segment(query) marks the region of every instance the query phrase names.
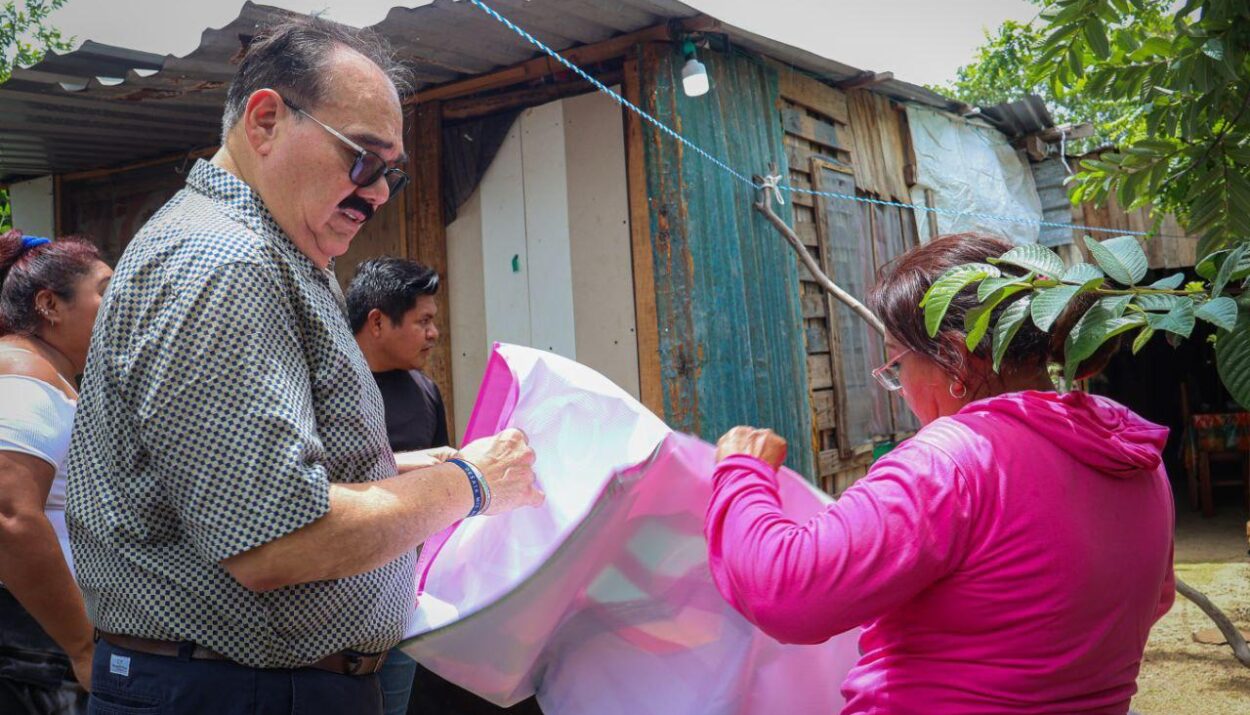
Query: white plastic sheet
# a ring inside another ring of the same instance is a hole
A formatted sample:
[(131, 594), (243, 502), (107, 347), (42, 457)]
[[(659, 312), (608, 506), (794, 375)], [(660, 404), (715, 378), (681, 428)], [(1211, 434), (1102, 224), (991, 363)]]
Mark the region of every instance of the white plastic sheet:
[[(907, 105), (907, 113), (917, 165), (917, 182), (912, 189), (913, 204), (926, 205), (925, 189), (933, 191), (934, 207), (945, 211), (972, 212), (1036, 221), (1042, 218), (1041, 204), (1029, 166), (1010, 145), (1005, 136), (992, 128), (978, 125), (958, 117), (915, 105)], [(959, 216), (937, 213), (939, 233), (975, 231), (1001, 236), (1018, 244), (1038, 242), (1039, 227), (1035, 224), (989, 220), (964, 214)], [(929, 236), (924, 226), (928, 213), (916, 212), (920, 236)]]
[[(438, 674), (503, 706), (535, 694), (547, 715), (648, 713), (654, 715), (838, 712), (843, 704), (838, 688), (857, 657), (856, 633), (843, 634), (820, 646), (785, 646), (760, 632), (729, 607), (716, 590), (707, 567), (702, 518), (710, 495), (713, 447), (691, 436), (676, 434), (629, 395), (592, 370), (556, 355), (518, 346), (498, 345), (492, 355), (466, 439), (517, 426), (527, 434), (537, 454), (536, 472), (549, 498), (545, 506), (467, 522), (428, 544), (417, 571), (425, 584), (403, 649)], [(803, 519), (821, 508), (828, 499), (788, 470), (781, 479), (783, 499), (793, 518)]]

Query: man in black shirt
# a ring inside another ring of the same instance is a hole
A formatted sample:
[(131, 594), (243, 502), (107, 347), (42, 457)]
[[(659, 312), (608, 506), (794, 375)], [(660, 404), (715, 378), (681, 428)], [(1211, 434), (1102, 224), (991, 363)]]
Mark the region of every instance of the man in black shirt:
[(392, 450), (398, 452), (448, 446), (449, 440), (442, 397), (435, 383), (420, 372), (440, 335), (434, 322), (437, 311), (436, 297), (440, 278), (433, 270), (409, 260), (384, 257), (362, 262), (347, 291), (348, 315), (351, 327), (382, 394), (387, 428)]
[[(440, 335), (434, 323), (439, 277), (435, 271), (412, 260), (383, 257), (362, 262), (346, 293), (349, 323), (383, 396), (386, 426), (392, 450), (396, 452), (448, 447), (450, 441), (442, 397), (436, 384), (421, 371)], [(424, 713), (443, 715), (481, 715), (504, 712), (542, 715), (533, 698), (506, 711), (436, 676), (396, 648), (389, 654), (379, 675), (383, 691), (385, 714)], [(412, 693), (415, 677), (417, 693)]]

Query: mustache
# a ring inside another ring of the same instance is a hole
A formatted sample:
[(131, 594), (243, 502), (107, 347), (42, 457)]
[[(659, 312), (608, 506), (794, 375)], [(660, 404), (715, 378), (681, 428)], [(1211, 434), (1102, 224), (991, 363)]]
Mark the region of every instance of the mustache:
[(374, 207), (356, 194), (352, 194), (339, 203), (339, 208), (356, 210), (364, 216), (364, 221), (367, 222), (374, 216)]

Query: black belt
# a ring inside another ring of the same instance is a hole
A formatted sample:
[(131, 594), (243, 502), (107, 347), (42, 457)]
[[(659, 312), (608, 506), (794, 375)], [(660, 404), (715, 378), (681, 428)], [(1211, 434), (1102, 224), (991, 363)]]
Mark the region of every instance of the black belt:
[[(229, 658), (202, 646), (188, 643), (143, 638), (129, 635), (108, 633), (103, 631), (97, 631), (99, 638), (121, 648), (148, 654), (169, 657), (186, 657), (189, 645), (191, 659), (235, 662)], [(365, 654), (352, 651), (341, 651), (327, 656), (304, 667), (317, 669), (333, 673), (354, 676), (374, 674), (380, 670), (388, 653), (372, 654)]]

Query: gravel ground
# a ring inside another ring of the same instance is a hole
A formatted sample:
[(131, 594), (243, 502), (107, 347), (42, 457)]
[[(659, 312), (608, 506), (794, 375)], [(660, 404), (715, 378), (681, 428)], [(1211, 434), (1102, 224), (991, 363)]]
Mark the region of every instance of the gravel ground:
[[(1133, 709), (1143, 715), (1250, 715), (1250, 669), (1240, 664), (1226, 645), (1216, 646), (1197, 644), (1192, 638), (1193, 632), (1213, 627), (1213, 623), (1192, 603), (1180, 597), (1171, 610), (1152, 630), (1138, 681), (1139, 692), (1133, 701)], [(1175, 564), (1178, 576), (1204, 593), (1223, 609), (1243, 631), (1250, 631), (1250, 559), (1247, 555), (1246, 525), (1247, 513), (1225, 505), (1213, 519), (1203, 519), (1183, 504), (1178, 509)]]

